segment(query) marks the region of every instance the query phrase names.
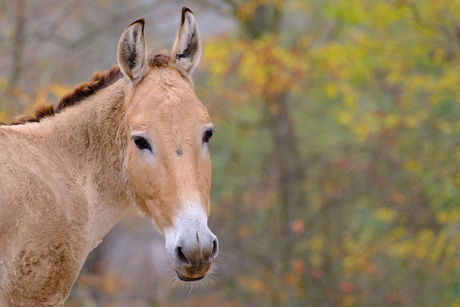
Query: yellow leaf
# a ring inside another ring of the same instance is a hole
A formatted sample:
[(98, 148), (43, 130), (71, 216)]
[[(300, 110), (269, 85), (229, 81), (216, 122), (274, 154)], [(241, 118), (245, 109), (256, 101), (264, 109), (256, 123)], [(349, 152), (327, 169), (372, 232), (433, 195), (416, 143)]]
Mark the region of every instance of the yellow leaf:
[(343, 298), (343, 305), (347, 307), (348, 306), (352, 306), (354, 303), (354, 297), (351, 295), (345, 295)]
[(385, 222), (390, 222), (393, 220), (394, 216), (393, 210), (386, 208), (381, 208), (375, 211), (374, 215), (378, 220), (381, 220)]
[(337, 86), (333, 83), (329, 83), (324, 86), (324, 91), (327, 97), (332, 99), (337, 97), (338, 95), (338, 90)]
[(417, 246), (417, 247), (415, 251), (417, 257), (421, 259), (423, 259), (427, 254), (428, 250), (427, 245), (421, 245)]
[(394, 239), (398, 239), (406, 235), (406, 229), (405, 231), (404, 227), (401, 226), (396, 228), (391, 232), (393, 233), (391, 233)]
[(393, 113), (394, 114), (389, 114), (385, 119), (385, 124), (387, 128), (392, 128), (396, 126), (399, 122), (399, 117), (398, 115)]
[(311, 243), (311, 247), (313, 251), (321, 251), (323, 247), (323, 242), (320, 238), (316, 238), (314, 239), (313, 239)]
[(405, 125), (410, 128), (416, 128), (418, 126), (419, 122), (419, 120), (414, 116), (409, 115), (405, 117), (404, 120)]
[(447, 222), (448, 220), (448, 213), (445, 211), (440, 211), (436, 213), (436, 220), (439, 224), (443, 224)]
[(351, 112), (344, 111), (340, 113), (338, 118), (339, 122), (340, 123), (344, 125), (351, 123), (353, 119)]
[(414, 172), (418, 174), (420, 174), (421, 170), (422, 170), (422, 166), (420, 162), (414, 160), (410, 160), (405, 163), (405, 168), (410, 171)]

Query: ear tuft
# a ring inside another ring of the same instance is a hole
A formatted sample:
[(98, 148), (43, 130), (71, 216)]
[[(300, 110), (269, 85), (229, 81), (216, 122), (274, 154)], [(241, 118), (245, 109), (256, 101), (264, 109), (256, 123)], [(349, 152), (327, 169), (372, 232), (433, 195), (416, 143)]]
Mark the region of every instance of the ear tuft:
[(126, 77), (128, 77), (133, 84), (137, 83), (142, 79), (144, 68), (148, 66), (146, 59), (146, 48), (144, 36), (145, 19), (140, 19), (130, 24), (127, 28), (126, 28), (121, 36), (118, 46), (117, 55), (117, 59), (121, 70)]
[(173, 63), (175, 63), (182, 75), (189, 76), (198, 64), (200, 60), (202, 48), (202, 42), (200, 33), (196, 19), (193, 13), (189, 8), (182, 7), (181, 24), (178, 35), (173, 47), (171, 54)]

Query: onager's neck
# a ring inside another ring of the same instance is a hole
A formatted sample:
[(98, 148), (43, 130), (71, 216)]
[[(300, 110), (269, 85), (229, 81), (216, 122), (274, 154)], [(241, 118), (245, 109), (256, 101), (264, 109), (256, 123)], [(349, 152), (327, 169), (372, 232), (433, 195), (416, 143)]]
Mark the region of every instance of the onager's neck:
[[(119, 80), (113, 85), (101, 90), (78, 104), (67, 108), (58, 114), (37, 124), (27, 124), (18, 128), (32, 136), (31, 141), (39, 151), (43, 150), (43, 154), (48, 157), (56, 167), (55, 171), (76, 186), (79, 195), (70, 194), (69, 197), (82, 197), (81, 212), (87, 211), (87, 221), (82, 221), (82, 227), (88, 238), (88, 252), (98, 244), (102, 238), (125, 213), (131, 205), (124, 165), (126, 142), (126, 137), (124, 121), (124, 85), (123, 80)], [(69, 186), (63, 185), (58, 187), (63, 195), (71, 193)]]

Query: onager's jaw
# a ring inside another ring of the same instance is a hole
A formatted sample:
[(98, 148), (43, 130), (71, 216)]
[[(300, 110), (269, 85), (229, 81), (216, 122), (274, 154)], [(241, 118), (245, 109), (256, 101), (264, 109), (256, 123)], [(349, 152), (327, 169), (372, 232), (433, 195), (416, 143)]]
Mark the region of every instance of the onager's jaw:
[(164, 230), (166, 241), (166, 248), (170, 261), (174, 268), (179, 279), (183, 281), (196, 281), (204, 278), (218, 254), (218, 241), (216, 236), (211, 232), (207, 226), (207, 218), (200, 204), (186, 204), (186, 207), (178, 217), (174, 227), (165, 228)]

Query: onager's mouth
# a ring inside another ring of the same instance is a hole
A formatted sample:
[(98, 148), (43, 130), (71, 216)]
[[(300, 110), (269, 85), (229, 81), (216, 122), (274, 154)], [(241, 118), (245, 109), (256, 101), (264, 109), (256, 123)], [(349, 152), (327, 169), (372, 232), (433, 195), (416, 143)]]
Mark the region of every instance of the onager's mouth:
[(187, 282), (193, 282), (203, 279), (211, 268), (214, 261), (218, 254), (219, 246), (217, 237), (211, 232), (207, 226), (207, 217), (202, 207), (195, 204), (188, 204), (178, 218), (174, 227), (167, 227), (164, 231), (166, 244), (165, 245), (170, 262), (176, 273), (179, 280)]
[(197, 281), (202, 279), (206, 276), (204, 275), (200, 277), (195, 278), (193, 277), (188, 277), (183, 275), (176, 270), (175, 271), (177, 276), (181, 281), (190, 282)]

